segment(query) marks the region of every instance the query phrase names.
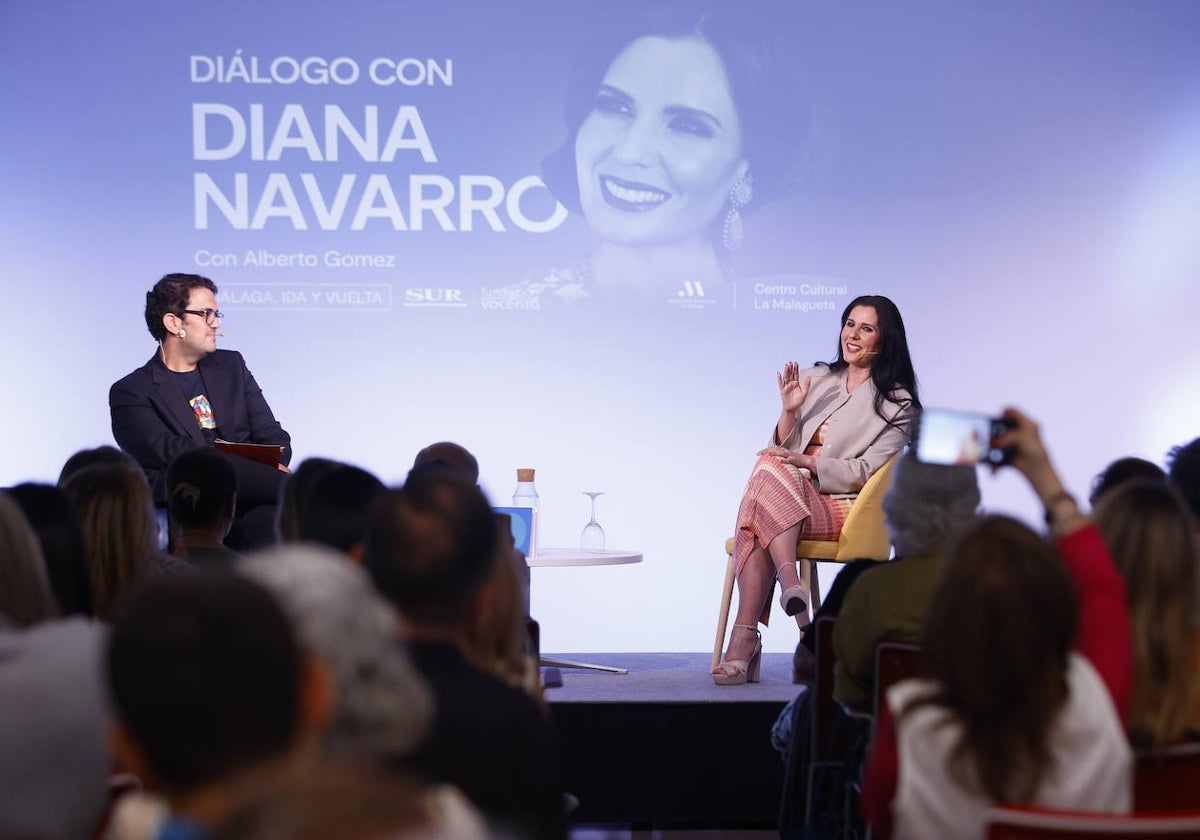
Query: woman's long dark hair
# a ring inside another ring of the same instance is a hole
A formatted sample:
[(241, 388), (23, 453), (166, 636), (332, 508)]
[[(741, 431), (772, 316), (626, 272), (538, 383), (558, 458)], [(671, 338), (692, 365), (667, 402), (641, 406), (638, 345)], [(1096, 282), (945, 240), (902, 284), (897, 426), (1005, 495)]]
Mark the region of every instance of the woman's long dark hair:
[[(876, 414), (890, 425), (896, 425), (884, 414), (883, 407), (885, 401), (903, 408), (909, 400), (897, 395), (896, 391), (905, 390), (911, 398), (911, 407), (919, 411), (922, 406), (919, 398), (917, 378), (913, 367), (902, 317), (896, 305), (884, 295), (861, 295), (852, 300), (843, 311), (840, 324), (844, 325), (852, 310), (857, 306), (872, 307), (877, 314), (879, 331), (879, 352), (871, 368), (871, 377), (875, 387), (874, 408)], [(817, 362), (835, 372), (843, 371), (850, 364), (845, 360), (839, 332), (835, 361), (829, 362)]]
[(1067, 670), (1079, 610), (1071, 580), (1054, 547), (1024, 525), (1008, 517), (989, 516), (967, 531), (950, 549), (928, 608), (922, 642), (927, 675), (936, 682), (936, 689), (899, 710), (898, 719), (925, 705), (943, 707), (962, 727), (948, 757), (948, 771), (966, 787), (998, 802), (1031, 802), (1052, 763), (1053, 722), (1068, 697)]

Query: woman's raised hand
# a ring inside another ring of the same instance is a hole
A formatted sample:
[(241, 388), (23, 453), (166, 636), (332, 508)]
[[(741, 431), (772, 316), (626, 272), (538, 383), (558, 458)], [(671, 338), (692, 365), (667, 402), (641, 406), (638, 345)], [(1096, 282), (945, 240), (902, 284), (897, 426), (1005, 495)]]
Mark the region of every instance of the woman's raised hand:
[(802, 384), (799, 378), (800, 365), (793, 361), (788, 361), (782, 372), (777, 373), (777, 377), (783, 410), (790, 413), (796, 413), (803, 404), (811, 385), (811, 376), (805, 377)]

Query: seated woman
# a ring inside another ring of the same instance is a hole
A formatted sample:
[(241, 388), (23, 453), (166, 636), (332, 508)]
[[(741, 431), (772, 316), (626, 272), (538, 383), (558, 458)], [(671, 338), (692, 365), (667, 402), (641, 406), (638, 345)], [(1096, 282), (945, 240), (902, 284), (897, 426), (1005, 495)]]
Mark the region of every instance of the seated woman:
[(1197, 574), (1200, 547), (1189, 511), (1179, 494), (1162, 479), (1128, 481), (1105, 493), (1095, 508), (1096, 523), (1127, 586), (1127, 601), (1132, 623), (1136, 679), (1128, 731), (1134, 747), (1156, 748), (1200, 733), (1200, 643), (1200, 636), (1195, 625)]
[(21, 509), (37, 537), (42, 553), (51, 588), (61, 614), (65, 617), (78, 615), (88, 617), (92, 615), (92, 595), (90, 575), (86, 559), (83, 533), (72, 503), (59, 487), (46, 484), (24, 483), (5, 490)]
[(157, 525), (149, 486), (142, 471), (135, 466), (120, 465), (110, 466), (97, 465), (84, 468), (71, 476), (62, 488), (77, 512), (83, 535), (85, 554), (91, 579), (94, 618), (110, 622), (117, 602), (129, 588), (144, 577), (174, 574), (187, 568), (187, 563), (156, 550)]
[(1012, 409), (1004, 415), (1014, 426), (994, 441), (1013, 452), (1013, 464), (1027, 477), (1042, 502), (1058, 548), (1010, 517), (988, 516), (967, 532), (950, 550), (927, 614), (923, 642), (927, 679), (903, 681), (890, 689), (881, 713), (864, 780), (863, 810), (878, 837), (979, 838), (987, 808), (1000, 802), (1074, 810), (1125, 812), (1131, 807), (1133, 758), (1122, 726), (1133, 690), (1133, 662), (1124, 589), (1101, 535), (1064, 490), (1039, 439), (1036, 424)]
[(740, 602), (725, 659), (712, 671), (715, 684), (728, 685), (757, 681), (761, 642), (757, 621), (768, 622), (770, 594), (777, 576), (783, 588), (781, 602), (788, 616), (807, 611), (809, 590), (796, 571), (796, 549), (799, 539), (836, 539), (855, 496), (871, 475), (908, 442), (910, 424), (920, 405), (902, 317), (892, 300), (872, 294), (854, 299), (844, 310), (836, 360), (804, 370), (791, 361), (777, 377), (782, 406), (771, 446), (760, 451), (739, 509), (733, 554)]

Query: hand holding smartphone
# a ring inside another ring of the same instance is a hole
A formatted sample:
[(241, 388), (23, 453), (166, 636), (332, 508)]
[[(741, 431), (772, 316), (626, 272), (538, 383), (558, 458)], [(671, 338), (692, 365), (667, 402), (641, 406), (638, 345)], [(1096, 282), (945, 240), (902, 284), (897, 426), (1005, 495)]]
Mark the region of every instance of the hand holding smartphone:
[(915, 439), (915, 453), (917, 460), (927, 463), (972, 466), (978, 463), (1001, 465), (1009, 462), (1010, 453), (993, 445), (993, 439), (1009, 427), (1003, 418), (991, 417), (982, 413), (932, 408), (925, 408), (919, 417)]

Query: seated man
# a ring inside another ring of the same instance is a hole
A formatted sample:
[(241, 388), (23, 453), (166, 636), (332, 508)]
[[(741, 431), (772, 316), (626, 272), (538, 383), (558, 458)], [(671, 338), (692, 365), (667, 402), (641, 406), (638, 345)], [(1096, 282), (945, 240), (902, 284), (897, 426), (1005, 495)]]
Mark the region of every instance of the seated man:
[(175, 456), (190, 448), (213, 445), (216, 440), (283, 446), (279, 470), (244, 458), (229, 456), (238, 477), (239, 519), (228, 541), (233, 548), (249, 549), (274, 541), (274, 508), (291, 454), (290, 437), (277, 421), (240, 353), (216, 349), (217, 328), (223, 315), (217, 310), (216, 285), (208, 278), (188, 274), (168, 274), (146, 294), (145, 322), (160, 348), (147, 363), (111, 386), (109, 397), (113, 435), (119, 446), (133, 457), (148, 475), (156, 506), (166, 505), (165, 469)]
[(461, 470), (440, 464), (413, 469), (404, 487), (386, 494), (368, 530), (365, 563), (377, 587), (397, 608), (413, 662), (435, 692), (436, 712), (430, 737), (405, 766), (419, 770), (435, 781), (454, 783), (494, 823), (520, 837), (564, 839), (566, 832), (564, 801), (554, 732), (529, 695), (470, 665), (463, 652), (464, 640), (491, 594), (488, 586), (496, 554), (497, 530), (488, 500)]
[(208, 569), (149, 582), (128, 601), (113, 628), (107, 653), (107, 674), (115, 709), (112, 740), (122, 764), (167, 798), (173, 817), (160, 836), (199, 837), (212, 830), (245, 793), (315, 761), (318, 736), (328, 716), (332, 699), (326, 672), (303, 655), (281, 605), (256, 583), (224, 569)]
[[(443, 441), (431, 444), (419, 451), (414, 460), (413, 468), (437, 464), (447, 465), (461, 468), (472, 483), (478, 483), (480, 471), (477, 458), (464, 447), (453, 442)], [(525, 617), (530, 623), (530, 591), (531, 579), (530, 570), (525, 554), (514, 546), (509, 553), (513, 567), (520, 585)], [(536, 646), (529, 640), (531, 650)]]
[(346, 464), (337, 464), (315, 479), (307, 493), (302, 517), (298, 517), (297, 532), (299, 540), (326, 546), (348, 556), (356, 563), (361, 564), (367, 524), (375, 504), (386, 490), (382, 482), (373, 474), (361, 468)]
[(896, 559), (877, 565), (860, 575), (847, 592), (834, 629), (833, 644), (836, 657), (834, 695), (838, 700), (851, 706), (869, 707), (873, 693), (875, 647), (882, 641), (919, 643), (926, 609), (940, 570), (946, 542), (973, 522), (980, 498), (975, 468), (921, 463), (910, 453), (898, 460), (893, 482), (882, 503)]

